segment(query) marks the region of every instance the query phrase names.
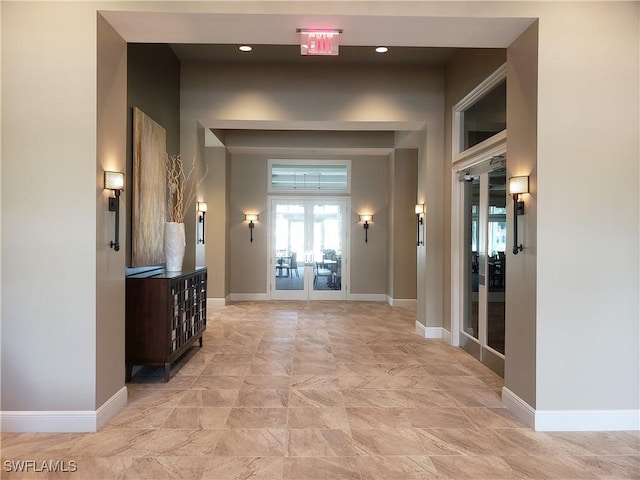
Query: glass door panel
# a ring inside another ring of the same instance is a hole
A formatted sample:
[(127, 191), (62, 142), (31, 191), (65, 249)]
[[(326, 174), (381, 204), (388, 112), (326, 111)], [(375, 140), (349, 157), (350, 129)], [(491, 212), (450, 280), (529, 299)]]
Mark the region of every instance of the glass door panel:
[(465, 299), (463, 317), (463, 332), (478, 340), (479, 330), (479, 292), (480, 270), (480, 227), (479, 223), (480, 201), (480, 177), (473, 177), (470, 181), (466, 181), (464, 185), (465, 193), (465, 228), (464, 243), (466, 252), (465, 256), (467, 265), (465, 283)]
[(497, 373), (502, 375), (504, 370), (505, 336), (505, 319), (506, 217), (506, 170), (503, 163), (500, 165), (487, 164), (484, 171), (479, 166), (474, 175), (469, 174), (464, 182), (463, 191), (463, 216), (464, 226), (463, 231), (464, 261), (463, 296), (461, 326), (459, 334), (459, 343), (461, 347)]
[[(313, 207), (313, 293), (312, 298), (324, 298), (335, 297), (337, 292), (343, 292), (342, 281), (343, 244), (344, 228), (344, 204), (339, 203), (323, 204), (315, 203)], [(327, 292), (322, 294), (317, 292)]]
[(327, 201), (274, 198), (271, 202), (272, 233), (270, 263), (273, 268), (270, 271), (270, 292), (273, 299), (305, 300), (312, 299), (346, 299), (346, 290), (343, 274), (345, 258), (343, 248), (346, 243), (346, 218), (347, 204), (345, 200)]
[(274, 292), (289, 292), (290, 294), (285, 296), (291, 298), (301, 298), (306, 297), (305, 288), (304, 263), (305, 231), (305, 205), (301, 203), (274, 203), (273, 210), (274, 229), (273, 236), (274, 250), (271, 257), (272, 273), (272, 285)]
[(498, 352), (504, 355), (505, 351), (505, 299), (506, 243), (506, 203), (507, 199), (506, 184), (506, 169), (501, 169), (489, 173), (488, 237), (488, 264), (487, 323), (487, 345)]

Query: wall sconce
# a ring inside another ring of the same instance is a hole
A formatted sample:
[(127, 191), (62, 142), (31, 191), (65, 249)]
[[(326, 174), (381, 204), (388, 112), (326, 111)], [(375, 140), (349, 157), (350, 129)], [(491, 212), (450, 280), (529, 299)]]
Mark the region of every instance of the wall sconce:
[(368, 241), (368, 237), (369, 221), (373, 221), (373, 215), (359, 215), (359, 221), (364, 223), (363, 227), (365, 232), (365, 243), (369, 242)]
[(415, 204), (415, 212), (417, 219), (417, 246), (424, 245), (424, 234), (422, 240), (420, 233), (423, 228), (423, 216), (425, 212), (425, 204)]
[(259, 218), (259, 214), (245, 214), (245, 221), (249, 221), (250, 237), (250, 242), (253, 242), (253, 235), (254, 221), (258, 222)]
[(124, 190), (124, 173), (119, 172), (105, 171), (104, 174), (104, 189), (114, 190), (114, 197), (109, 197), (108, 210), (114, 212), (115, 212), (115, 240), (110, 242), (109, 246), (118, 252), (120, 248), (119, 241), (119, 199), (121, 191)]
[(524, 201), (519, 200), (519, 194), (529, 193), (529, 177), (527, 176), (509, 177), (509, 193), (512, 195), (514, 204), (513, 207), (514, 231), (513, 239), (513, 254), (517, 255), (523, 248), (522, 244), (518, 244), (518, 224), (517, 220), (518, 216), (524, 214)]
[(207, 202), (197, 202), (197, 210), (199, 213), (198, 218), (198, 222), (202, 224), (201, 231), (201, 238), (198, 239), (198, 243), (203, 244), (205, 243), (205, 216), (207, 209)]

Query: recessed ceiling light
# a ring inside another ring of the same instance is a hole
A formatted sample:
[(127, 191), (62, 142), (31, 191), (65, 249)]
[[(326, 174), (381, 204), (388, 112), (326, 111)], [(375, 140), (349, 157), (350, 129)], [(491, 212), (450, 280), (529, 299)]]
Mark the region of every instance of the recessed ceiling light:
[(239, 50), (243, 52), (250, 52), (252, 51), (252, 47), (247, 45), (241, 45), (243, 46), (239, 46)]
[(389, 48), (384, 46), (380, 46), (375, 49), (375, 51), (378, 53), (384, 53), (388, 52)]

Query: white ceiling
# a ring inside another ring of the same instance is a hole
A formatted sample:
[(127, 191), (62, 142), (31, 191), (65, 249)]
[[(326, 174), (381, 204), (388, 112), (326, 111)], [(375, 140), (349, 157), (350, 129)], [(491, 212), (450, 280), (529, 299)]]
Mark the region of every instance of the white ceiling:
[(384, 45), (391, 46), (499, 48), (506, 48), (535, 20), (530, 18), (487, 18), (403, 16), (325, 15), (184, 13), (104, 11), (100, 12), (127, 42), (154, 43), (228, 44), (295, 45), (299, 44), (297, 28), (342, 28), (341, 45), (356, 46)]

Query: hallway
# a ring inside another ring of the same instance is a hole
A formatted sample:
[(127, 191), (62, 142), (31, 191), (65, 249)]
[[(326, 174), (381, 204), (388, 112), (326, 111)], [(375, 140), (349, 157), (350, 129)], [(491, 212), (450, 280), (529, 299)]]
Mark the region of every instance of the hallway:
[(3, 468), (6, 460), (55, 459), (77, 462), (78, 473), (18, 475), (3, 471), (2, 478), (155, 479), (275, 480), (296, 479), (364, 480), (461, 479), (536, 479), (577, 478), (638, 479), (640, 443), (637, 432), (537, 433), (519, 423), (501, 406), (500, 393), (503, 380), (462, 351), (439, 341), (427, 340), (414, 333), (415, 310), (376, 303), (344, 302), (266, 302), (232, 304), (222, 308), (210, 308), (203, 349), (195, 349), (174, 368), (169, 383), (162, 382), (162, 369), (144, 367), (135, 374), (129, 387), (129, 405), (99, 432), (90, 434), (2, 434)]

